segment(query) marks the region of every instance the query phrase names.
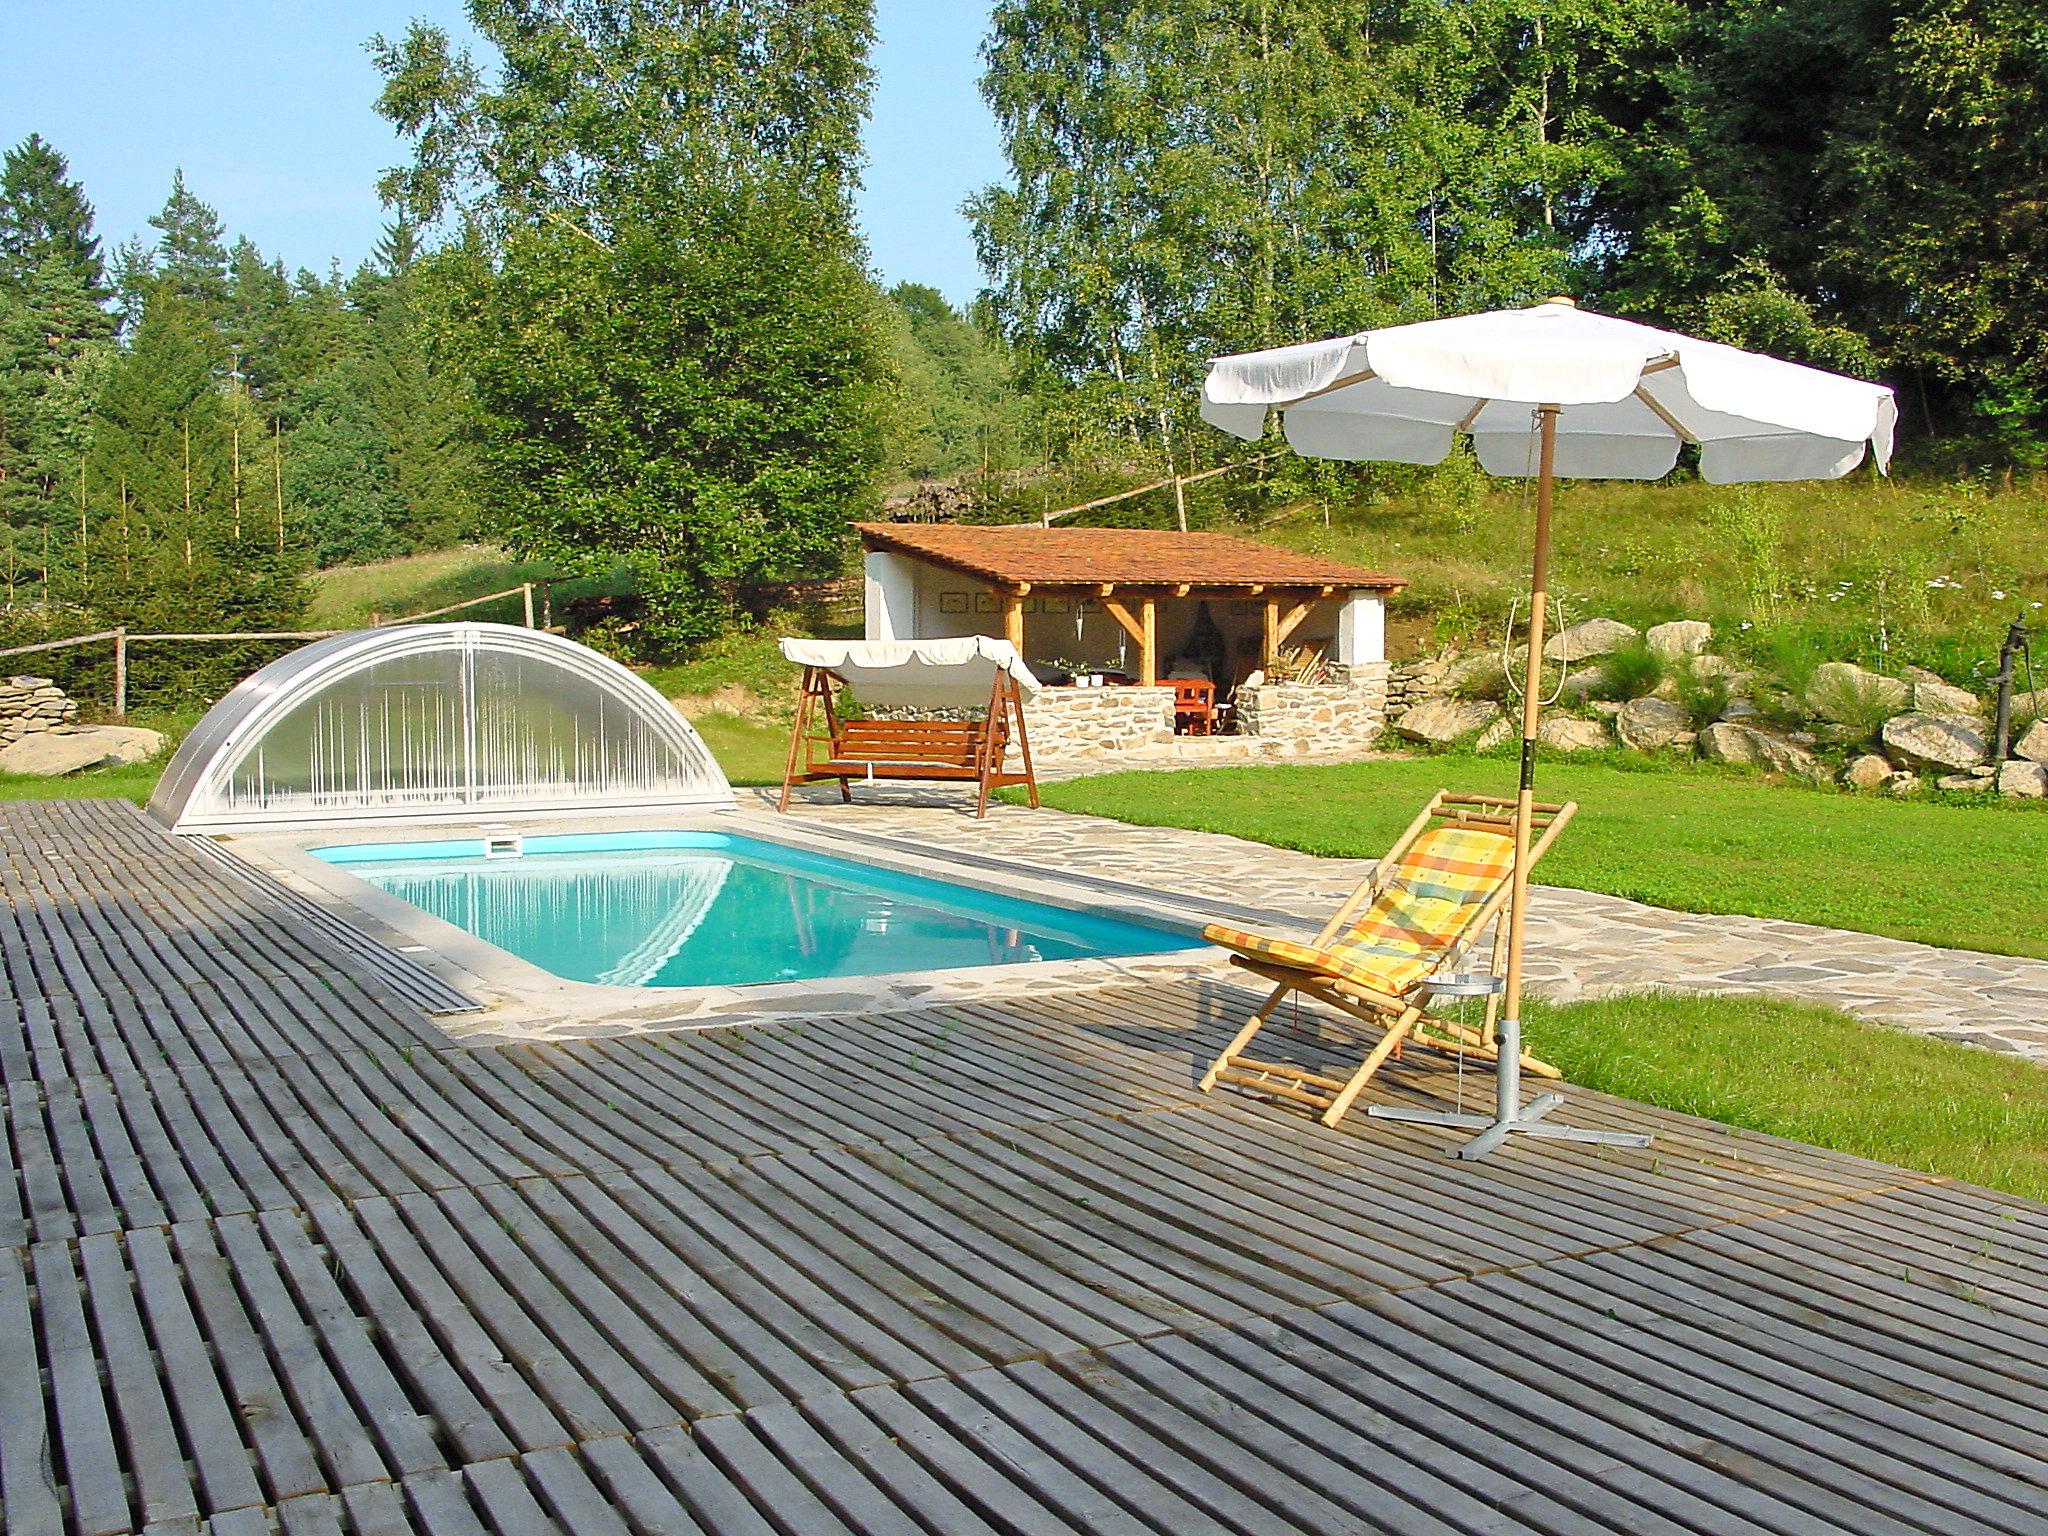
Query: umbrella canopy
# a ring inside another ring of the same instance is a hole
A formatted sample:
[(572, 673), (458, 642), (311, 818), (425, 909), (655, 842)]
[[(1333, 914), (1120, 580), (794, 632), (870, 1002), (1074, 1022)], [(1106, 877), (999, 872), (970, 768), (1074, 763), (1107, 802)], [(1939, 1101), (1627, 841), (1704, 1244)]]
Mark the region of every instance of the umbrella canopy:
[(1537, 473), (1529, 412), (1540, 404), (1560, 406), (1553, 473), (1564, 478), (1659, 478), (1674, 468), (1682, 443), (1699, 445), (1701, 477), (1712, 483), (1833, 478), (1849, 472), (1872, 450), (1880, 469), (1888, 467), (1898, 410), (1889, 388), (1576, 308), (1568, 299), (1530, 307), (1428, 321), (1214, 360), (1202, 391), (1201, 416), (1212, 424), (1245, 440), (1263, 436), (1268, 410), (1280, 408), (1289, 445), (1309, 457), (1435, 464), (1446, 458), (1458, 433), (1468, 433), (1481, 466), (1495, 475), (1525, 476)]
[(1430, 321), (1213, 360), (1202, 390), (1201, 415), (1213, 425), (1247, 440), (1263, 436), (1269, 410), (1280, 410), (1287, 442), (1304, 455), (1333, 459), (1439, 464), (1464, 432), (1487, 472), (1537, 480), (1514, 874), (1497, 1061), (1496, 1115), (1491, 1119), (1375, 1106), (1372, 1114), (1484, 1129), (1456, 1155), (1480, 1157), (1516, 1131), (1571, 1140), (1643, 1143), (1647, 1139), (1545, 1123), (1560, 1095), (1519, 1103), (1520, 1003), (1553, 488), (1556, 477), (1656, 479), (1673, 469), (1683, 444), (1697, 444), (1702, 477), (1713, 483), (1834, 478), (1849, 473), (1871, 452), (1880, 471), (1888, 468), (1898, 411), (1891, 389), (1580, 309), (1568, 298), (1534, 306)]

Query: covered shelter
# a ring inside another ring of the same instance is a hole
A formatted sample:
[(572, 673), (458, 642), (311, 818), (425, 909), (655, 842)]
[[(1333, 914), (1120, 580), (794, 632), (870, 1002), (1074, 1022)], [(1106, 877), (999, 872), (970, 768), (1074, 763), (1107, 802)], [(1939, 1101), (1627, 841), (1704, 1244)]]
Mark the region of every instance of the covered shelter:
[[(978, 788), (976, 816), (985, 815), (990, 790), (1010, 784), (1026, 784), (1033, 808), (1039, 803), (1024, 713), (1025, 703), (1041, 686), (1008, 641), (970, 636), (928, 641), (836, 641), (786, 637), (779, 642), (784, 657), (803, 668), (798, 707), (778, 809), (787, 811), (795, 784), (837, 781), (843, 800), (851, 801), (851, 783), (885, 780), (974, 782)], [(842, 717), (833, 695), (840, 686), (875, 714), (855, 721)], [(1006, 758), (1014, 742), (1022, 771), (1008, 771)]]
[(1255, 671), (1268, 671), (1286, 647), (1309, 646), (1338, 667), (1369, 667), (1384, 663), (1384, 599), (1406, 584), (1403, 579), (1224, 534), (1159, 530), (872, 523), (859, 525), (865, 552), (866, 637), (874, 642), (982, 636), (1003, 639), (1047, 680), (1097, 676), (1148, 687), (1178, 675), (1201, 675), (1226, 690)]

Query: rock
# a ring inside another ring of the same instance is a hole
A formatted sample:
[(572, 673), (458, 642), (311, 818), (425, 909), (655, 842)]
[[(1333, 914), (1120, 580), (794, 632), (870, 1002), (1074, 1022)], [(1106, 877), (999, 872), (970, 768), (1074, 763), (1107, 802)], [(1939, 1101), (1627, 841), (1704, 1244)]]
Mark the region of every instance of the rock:
[(1571, 671), (1559, 686), (1558, 692), (1560, 699), (1573, 704), (1581, 704), (1603, 685), (1605, 679), (1602, 667), (1595, 665)]
[(1643, 752), (1656, 752), (1671, 746), (1689, 727), (1690, 721), (1686, 711), (1675, 704), (1652, 696), (1627, 701), (1616, 718), (1616, 729), (1621, 742), (1632, 749)]
[(1706, 758), (1810, 778), (1823, 777), (1824, 771), (1810, 752), (1776, 735), (1745, 724), (1723, 721), (1710, 726), (1698, 735), (1698, 750)]
[(1703, 621), (1677, 620), (1653, 626), (1644, 633), (1644, 640), (1650, 650), (1668, 658), (1701, 655), (1712, 638), (1712, 627)]
[(1428, 743), (1443, 744), (1456, 741), (1481, 730), (1500, 716), (1499, 708), (1491, 702), (1442, 698), (1427, 700), (1408, 709), (1395, 724), (1396, 732), (1409, 740)]
[(1474, 740), (1473, 751), (1485, 752), (1511, 739), (1515, 733), (1515, 726), (1503, 715), (1485, 727)]
[(1594, 714), (1611, 720), (1617, 717), (1624, 707), (1623, 703), (1610, 700), (1598, 700), (1591, 703), (1589, 707)]
[(1687, 663), (1688, 669), (1692, 674), (1699, 677), (1728, 676), (1736, 674), (1738, 670), (1734, 663), (1721, 656), (1710, 653), (1701, 653), (1691, 657)]
[(1960, 792), (1986, 791), (1992, 788), (1994, 783), (1990, 777), (1973, 773), (1961, 773), (1941, 776), (1936, 781), (1937, 787), (1945, 791)]
[(1886, 790), (1894, 796), (1907, 797), (1918, 793), (1922, 782), (1918, 774), (1908, 771), (1902, 771), (1893, 774), (1886, 783)]
[(160, 732), (135, 727), (103, 726), (72, 730), (39, 732), (25, 737), (0, 750), (0, 772), (56, 777), (95, 766), (114, 766), (144, 762), (163, 750), (165, 739)]
[(1938, 675), (1922, 668), (1910, 667), (1904, 669), (1911, 686), (1911, 705), (1914, 710), (1939, 716), (1980, 717), (1986, 713), (1983, 703), (1974, 693), (1949, 683)]
[(1909, 685), (1904, 680), (1883, 676), (1847, 662), (1827, 662), (1816, 668), (1804, 701), (1807, 707), (1823, 719), (1837, 724), (1862, 711), (1864, 706), (1889, 712), (1907, 709), (1910, 695)]
[(1982, 763), (1988, 754), (1983, 734), (1954, 720), (1916, 712), (1899, 715), (1886, 722), (1881, 731), (1881, 743), (1886, 756), (1899, 767), (1935, 772), (1964, 770)]
[(2048, 766), (2030, 760), (2017, 760), (2001, 763), (1998, 768), (1996, 787), (1999, 794), (2006, 797), (2043, 799), (2048, 797)]
[(2035, 720), (2019, 738), (2012, 748), (2017, 757), (2048, 766), (2048, 720)]
[(1875, 789), (1887, 783), (1894, 775), (1891, 765), (1883, 756), (1867, 752), (1856, 757), (1848, 763), (1842, 774), (1842, 783), (1859, 790)]
[(1753, 702), (1745, 698), (1731, 698), (1724, 707), (1719, 718), (1723, 721), (1743, 721), (1759, 717), (1761, 712)]
[(1633, 627), (1610, 619), (1594, 618), (1568, 627), (1550, 638), (1543, 646), (1545, 659), (1575, 661), (1610, 653), (1641, 634)]
[(1538, 727), (1538, 740), (1546, 746), (1566, 753), (1604, 750), (1612, 744), (1605, 722), (1554, 714), (1544, 719)]

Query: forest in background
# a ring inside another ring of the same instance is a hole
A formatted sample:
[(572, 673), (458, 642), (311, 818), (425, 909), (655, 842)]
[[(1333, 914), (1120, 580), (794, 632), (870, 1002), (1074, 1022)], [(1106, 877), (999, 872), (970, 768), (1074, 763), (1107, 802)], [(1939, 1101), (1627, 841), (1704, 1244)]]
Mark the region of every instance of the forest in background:
[[(1673, 0), (1294, 0), (1000, 0), (983, 77), (1010, 171), (968, 206), (990, 287), (969, 314), (917, 283), (877, 288), (851, 215), (872, 73), (868, 0), (494, 0), (471, 8), (489, 57), (473, 59), (428, 25), (370, 44), (386, 83), (378, 105), (414, 148), (378, 189), (392, 212), (387, 239), (357, 271), (291, 272), (227, 230), (181, 176), (146, 236), (107, 250), (58, 149), (33, 137), (8, 152), (0, 179), (0, 504), (6, 639), (104, 627), (268, 628), (300, 623), (309, 569), (438, 547), (482, 533), (571, 576), (630, 574), (643, 653), (687, 653), (757, 608), (753, 593), (840, 570), (848, 525), (907, 480), (961, 481), (971, 516), (1012, 519), (1242, 454), (1192, 418), (1208, 355), (1571, 291), (1589, 304), (1895, 383), (1906, 407), (1909, 461), (1997, 492), (2048, 455), (2047, 41), (2021, 8), (1981, 0), (1696, 4)], [(1282, 459), (1205, 486), (1193, 515), (1211, 522), (1430, 493), (1413, 473)], [(1172, 518), (1172, 499), (1155, 494), (1102, 514), (1125, 522)]]

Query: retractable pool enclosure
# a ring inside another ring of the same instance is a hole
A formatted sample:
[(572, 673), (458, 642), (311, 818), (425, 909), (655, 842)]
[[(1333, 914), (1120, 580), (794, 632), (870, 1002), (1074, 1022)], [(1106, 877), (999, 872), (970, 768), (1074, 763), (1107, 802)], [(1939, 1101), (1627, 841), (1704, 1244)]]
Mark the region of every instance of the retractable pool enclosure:
[(291, 824), (413, 820), (439, 821), (734, 804), (730, 784), (700, 737), (666, 699), (627, 669), (581, 644), (541, 631), (493, 624), (457, 623), (382, 628), (331, 636), (292, 652), (251, 675), (214, 706), (180, 746), (149, 805), (150, 815), (176, 832), (209, 832)]

